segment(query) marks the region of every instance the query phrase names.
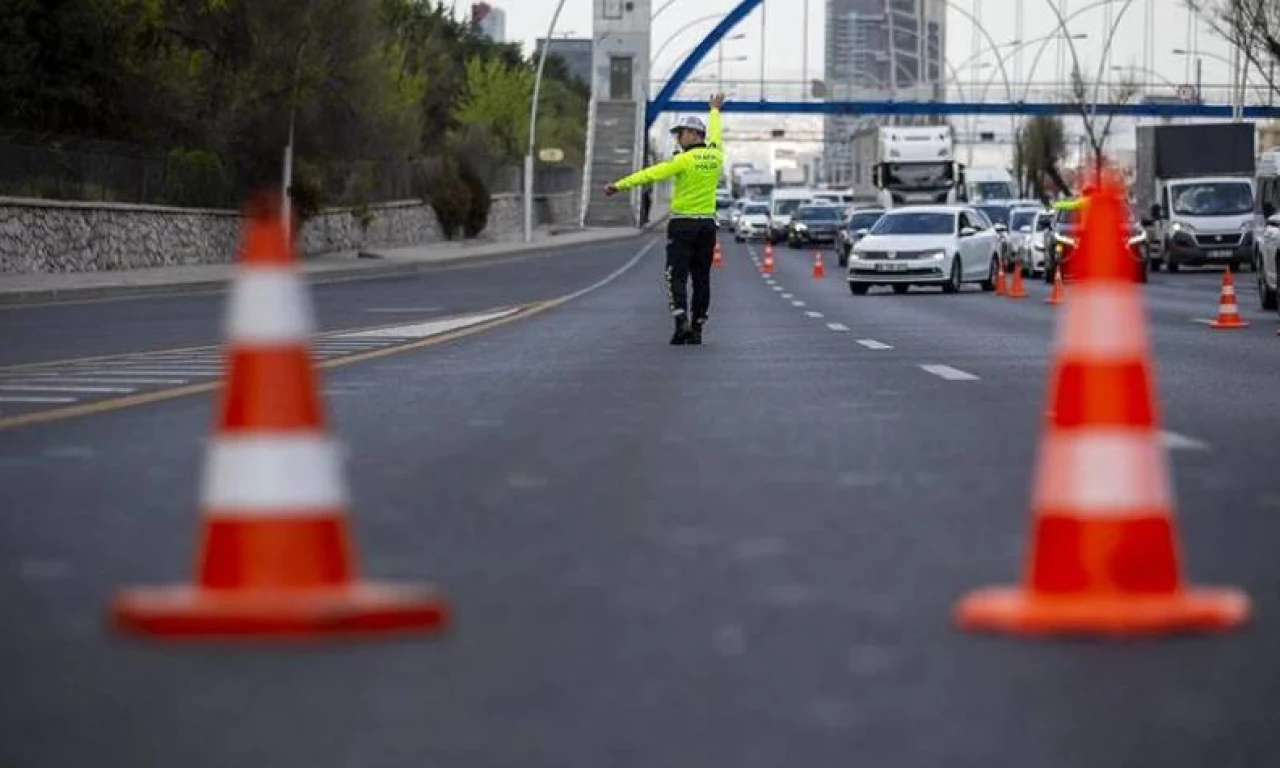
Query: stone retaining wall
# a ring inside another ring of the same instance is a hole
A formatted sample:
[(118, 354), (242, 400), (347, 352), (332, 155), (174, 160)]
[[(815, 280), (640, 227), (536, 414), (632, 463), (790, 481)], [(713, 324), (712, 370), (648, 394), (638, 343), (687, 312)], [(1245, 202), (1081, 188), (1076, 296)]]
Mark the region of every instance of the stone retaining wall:
[[(46, 273), (121, 270), (161, 266), (224, 263), (233, 259), (239, 232), (239, 215), (231, 211), (9, 198), (0, 198), (0, 273)], [(433, 210), (417, 200), (370, 205), (373, 218), (367, 229), (362, 231), (354, 209), (328, 209), (307, 222), (299, 234), (300, 250), (304, 256), (377, 247), (402, 247), (440, 242), (445, 239)], [(495, 195), (484, 237), (498, 240), (518, 237), (522, 231), (522, 212), (519, 195)], [(535, 199), (535, 217), (538, 225), (577, 226), (577, 194), (568, 193)]]

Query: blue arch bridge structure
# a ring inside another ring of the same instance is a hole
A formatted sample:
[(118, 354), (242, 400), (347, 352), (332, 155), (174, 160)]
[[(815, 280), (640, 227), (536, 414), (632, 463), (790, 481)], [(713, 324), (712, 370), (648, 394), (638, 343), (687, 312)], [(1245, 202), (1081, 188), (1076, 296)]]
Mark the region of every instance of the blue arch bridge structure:
[[(839, 115), (895, 115), (906, 116), (939, 115), (1074, 115), (1079, 113), (1079, 106), (1069, 102), (967, 102), (874, 100), (858, 101), (762, 101), (731, 101), (724, 106), (724, 113)], [(651, 129), (661, 114), (673, 112), (693, 112), (705, 109), (705, 103), (675, 99), (677, 93), (700, 63), (726, 35), (742, 22), (763, 0), (741, 0), (695, 48), (676, 70), (654, 99), (646, 104), (646, 130)], [(1089, 106), (1092, 112), (1135, 117), (1212, 117), (1229, 118), (1233, 116), (1233, 107), (1229, 104), (1145, 102), (1118, 104), (1101, 103)], [(1247, 119), (1280, 118), (1280, 106), (1245, 105), (1242, 116)]]

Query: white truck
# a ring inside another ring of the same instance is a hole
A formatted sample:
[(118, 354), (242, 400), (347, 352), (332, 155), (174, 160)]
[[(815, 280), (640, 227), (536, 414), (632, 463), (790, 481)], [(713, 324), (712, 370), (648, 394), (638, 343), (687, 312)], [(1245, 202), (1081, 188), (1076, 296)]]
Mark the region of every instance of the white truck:
[(1176, 273), (1182, 266), (1228, 264), (1237, 269), (1253, 265), (1256, 218), (1254, 209), (1255, 125), (1243, 122), (1137, 126), (1136, 133), (1137, 155), (1134, 195), (1139, 214), (1149, 216), (1156, 228), (1161, 258), (1151, 264)]
[(963, 196), (964, 166), (955, 160), (955, 146), (953, 130), (950, 125), (917, 127), (882, 126), (878, 133), (876, 162), (873, 168), (873, 182), (877, 192), (877, 202), (886, 210), (909, 204), (940, 204), (955, 203)]
[(985, 200), (999, 200), (1004, 201), (1013, 200), (1018, 197), (1013, 176), (1007, 169), (996, 166), (973, 166), (965, 169), (965, 200), (974, 204)]

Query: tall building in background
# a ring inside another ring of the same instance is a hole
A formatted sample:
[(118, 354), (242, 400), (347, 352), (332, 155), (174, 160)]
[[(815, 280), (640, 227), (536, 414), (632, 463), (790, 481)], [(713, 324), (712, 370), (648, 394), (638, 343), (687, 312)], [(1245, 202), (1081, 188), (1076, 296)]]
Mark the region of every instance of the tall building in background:
[[(827, 96), (828, 100), (927, 100), (944, 98), (943, 83), (945, 76), (946, 0), (827, 0), (825, 54)], [(870, 166), (874, 161), (864, 149), (873, 143), (853, 141), (859, 135), (872, 131), (883, 118), (872, 119), (831, 115), (824, 120), (824, 167), (828, 182), (844, 186), (865, 187), (870, 181)]]
[(482, 35), (497, 42), (506, 42), (506, 13), (501, 9), (493, 6), (486, 2), (472, 3), (471, 12), (471, 22), (474, 28)]
[[(592, 82), (593, 52), (593, 41), (589, 38), (552, 38), (548, 52), (548, 58), (559, 57), (564, 61), (571, 77), (578, 78), (589, 87)], [(540, 57), (547, 42), (545, 38), (541, 38), (536, 41), (534, 56), (535, 63)]]

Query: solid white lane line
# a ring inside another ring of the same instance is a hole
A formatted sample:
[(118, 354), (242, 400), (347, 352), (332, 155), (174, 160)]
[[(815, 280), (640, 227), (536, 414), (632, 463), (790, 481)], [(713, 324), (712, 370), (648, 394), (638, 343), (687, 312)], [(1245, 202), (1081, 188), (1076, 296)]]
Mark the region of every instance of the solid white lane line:
[(0, 403), (17, 403), (40, 404), (64, 404), (77, 402), (77, 398), (65, 397), (22, 396), (0, 396)]
[(798, 308), (806, 306), (806, 302), (798, 300), (792, 301), (792, 305)]
[(827, 326), (829, 329), (835, 332), (848, 332), (850, 329), (845, 325), (841, 323), (836, 323), (828, 323)]
[(429, 313), (442, 311), (443, 307), (408, 307), (404, 308), (392, 307), (374, 307), (363, 310), (368, 313)]
[(197, 370), (183, 369), (166, 369), (162, 370), (148, 369), (130, 369), (126, 368), (115, 371), (106, 371), (98, 369), (90, 369), (71, 373), (72, 376), (109, 376), (116, 375), (139, 376), (175, 377), (207, 377), (220, 375), (222, 369)]
[(817, 319), (825, 316), (820, 312), (812, 311), (808, 311), (804, 314), (808, 317)]
[(74, 393), (133, 393), (137, 389), (130, 387), (94, 387), (90, 386), (74, 387), (34, 385), (20, 385), (0, 384), (0, 391), (23, 392), (51, 392)]
[(883, 343), (874, 339), (857, 339), (856, 343), (868, 349), (875, 350), (886, 350), (893, 349), (893, 346), (888, 344)]
[(104, 376), (89, 376), (63, 377), (55, 375), (43, 374), (39, 375), (0, 379), (0, 383), (7, 384), (131, 384), (162, 385), (183, 384), (187, 383), (188, 379), (156, 378), (123, 378)]
[(1162, 431), (1160, 435), (1165, 448), (1169, 450), (1197, 450), (1202, 451), (1209, 450), (1210, 446), (1205, 442), (1177, 433), (1170, 431)]
[(920, 367), (927, 372), (949, 381), (969, 381), (978, 380), (979, 376), (945, 365), (938, 365), (921, 365)]

